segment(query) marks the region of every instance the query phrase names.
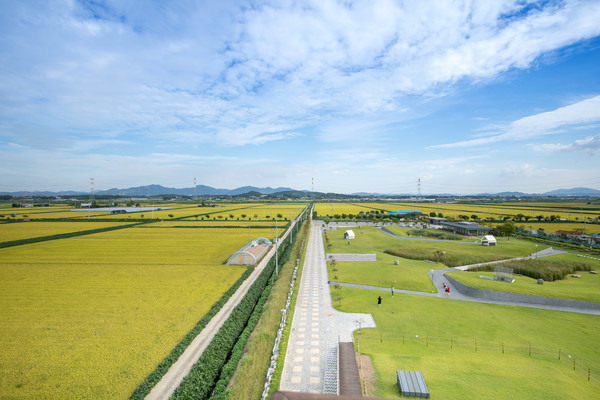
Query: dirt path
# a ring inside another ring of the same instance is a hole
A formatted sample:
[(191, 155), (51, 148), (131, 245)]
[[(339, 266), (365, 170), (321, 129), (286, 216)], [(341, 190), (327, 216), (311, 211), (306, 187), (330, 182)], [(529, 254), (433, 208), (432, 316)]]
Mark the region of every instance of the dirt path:
[[(240, 302), (275, 253), (275, 246), (273, 246), (251, 274), (242, 284), (221, 309), (210, 321), (197, 337), (193, 341), (150, 392), (145, 398), (148, 400), (161, 400), (168, 399), (180, 384), (183, 379), (188, 375), (192, 367), (198, 360), (202, 354), (233, 310)], [(286, 239), (291, 230), (291, 228), (279, 239), (280, 242)], [(295, 227), (297, 220), (293, 220), (291, 227)]]

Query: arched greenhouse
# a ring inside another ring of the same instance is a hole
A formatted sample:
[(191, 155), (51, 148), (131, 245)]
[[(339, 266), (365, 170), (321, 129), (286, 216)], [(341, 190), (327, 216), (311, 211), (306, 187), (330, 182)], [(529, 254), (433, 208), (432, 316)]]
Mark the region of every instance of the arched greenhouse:
[(252, 241), (232, 255), (228, 260), (226, 264), (229, 265), (256, 265), (260, 260), (268, 251), (268, 249), (272, 246), (272, 242), (266, 238), (260, 237)]

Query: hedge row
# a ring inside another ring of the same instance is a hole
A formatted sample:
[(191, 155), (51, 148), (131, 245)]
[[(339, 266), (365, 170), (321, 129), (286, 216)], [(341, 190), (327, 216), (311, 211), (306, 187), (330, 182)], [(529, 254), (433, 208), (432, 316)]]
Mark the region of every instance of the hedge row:
[[(212, 394), (217, 381), (225, 365), (232, 355), (234, 346), (248, 324), (255, 308), (261, 298), (269, 293), (265, 289), (274, 273), (275, 267), (275, 259), (273, 256), (264, 269), (250, 288), (247, 293), (225, 322), (189, 373), (173, 394), (172, 399), (208, 399)], [(289, 258), (292, 246), (289, 235), (285, 242), (279, 245), (279, 264), (284, 265)], [(230, 366), (223, 375), (223, 380), (228, 382), (231, 376), (227, 377), (232, 371)], [(237, 351), (243, 351), (245, 340), (237, 350), (235, 356), (237, 356)], [(232, 360), (232, 365), (237, 365), (237, 362)]]
[(443, 256), (436, 255), (435, 253), (425, 249), (411, 248), (399, 248), (395, 249), (388, 249), (384, 250), (384, 253), (399, 257), (416, 260), (430, 260), (442, 262), (448, 267), (454, 267), (502, 260), (503, 258), (499, 256), (484, 256), (464, 255), (454, 254), (448, 252)]
[[(223, 400), (227, 398), (228, 394), (227, 387), (236, 370), (239, 363), (244, 353), (245, 348), (250, 336), (256, 327), (261, 317), (264, 306), (270, 294), (275, 281), (271, 281), (265, 288), (261, 297), (251, 315), (246, 327), (240, 336), (233, 349), (229, 359), (223, 368), (219, 379), (213, 391), (211, 399), (218, 400)], [(288, 262), (291, 251), (294, 247), (296, 241), (296, 237), (293, 242), (288, 244), (288, 247), (282, 252), (280, 265), (283, 266)], [(296, 233), (300, 230), (296, 228)]]
[(224, 400), (227, 396), (226, 389), (237, 368), (239, 362), (243, 355), (245, 347), (250, 336), (254, 330), (260, 318), (265, 304), (270, 294), (273, 284), (269, 283), (265, 288), (261, 296), (250, 317), (246, 326), (236, 343), (227, 362), (223, 368), (212, 395), (211, 399), (216, 400)]
[(12, 247), (21, 245), (41, 242), (60, 239), (64, 239), (74, 237), (82, 236), (104, 232), (132, 227), (141, 224), (138, 222), (132, 224), (93, 229), (81, 231), (58, 234), (46, 236), (22, 239), (13, 241), (9, 241), (0, 243), (0, 248)]
[(432, 237), (443, 240), (462, 240), (462, 237), (451, 233), (439, 231), (433, 231), (422, 229), (412, 229), (407, 232), (408, 236)]
[[(578, 271), (589, 271), (593, 268), (588, 264), (581, 262), (576, 262), (541, 259), (535, 259), (533, 260), (519, 260), (503, 263), (501, 267), (508, 268), (512, 268), (514, 274), (518, 274), (530, 277), (534, 279), (542, 279), (545, 281), (563, 280), (567, 275), (572, 274)], [(495, 266), (489, 265), (470, 269), (473, 271), (493, 271)]]
[(204, 328), (212, 318), (223, 306), (236, 291), (240, 286), (250, 275), (253, 271), (255, 267), (249, 267), (227, 292), (214, 304), (210, 310), (180, 342), (162, 362), (157, 367), (136, 389), (130, 399), (144, 399), (146, 395), (150, 392), (155, 385), (165, 374), (171, 366), (187, 348), (189, 345)]

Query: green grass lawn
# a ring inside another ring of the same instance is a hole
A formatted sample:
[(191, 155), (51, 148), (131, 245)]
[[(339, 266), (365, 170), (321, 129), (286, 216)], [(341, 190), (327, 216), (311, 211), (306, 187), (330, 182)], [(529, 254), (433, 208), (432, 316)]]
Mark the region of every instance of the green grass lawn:
[[(376, 306), (378, 293), (362, 289), (342, 288), (332, 290), (332, 298), (344, 297), (340, 304), (334, 303), (339, 311), (372, 313), (377, 325), (376, 329), (363, 329), (356, 337), (361, 353), (371, 356), (376, 372), (375, 397), (400, 398), (396, 383), (396, 369), (423, 371), (432, 398), (456, 399), (471, 398), (491, 398), (562, 399), (566, 398), (595, 399), (600, 389), (600, 366), (600, 349), (596, 341), (600, 328), (600, 318), (595, 316), (537, 309), (495, 305), (409, 295), (384, 296), (381, 307)], [(587, 381), (587, 368), (592, 370), (591, 381)], [(531, 344), (532, 350), (531, 357), (528, 350)], [(557, 359), (561, 348), (561, 360)], [(573, 371), (573, 359), (577, 361)]]
[[(458, 271), (448, 273), (449, 276), (471, 287), (482, 289), (518, 293), (583, 301), (600, 302), (600, 275), (596, 274), (591, 274), (587, 271), (579, 272), (580, 278), (574, 278), (570, 276), (563, 280), (559, 280), (552, 282), (546, 282), (542, 285), (537, 284), (537, 280), (524, 276), (514, 276), (515, 281), (512, 283), (501, 282), (478, 278), (481, 276), (494, 276), (494, 272), (468, 271)], [(600, 261), (596, 260), (579, 257), (569, 254), (564, 254), (556, 256), (552, 256), (552, 259), (568, 261), (583, 262), (590, 264), (597, 270), (600, 270)]]
[[(424, 261), (404, 259), (383, 253), (377, 253), (377, 262), (336, 262), (335, 268), (338, 270), (334, 273), (332, 270), (331, 262), (328, 262), (328, 274), (330, 280), (340, 282), (385, 287), (391, 287), (393, 285), (395, 289), (407, 290), (425, 292), (431, 292), (432, 288), (432, 282), (427, 272), (433, 269), (439, 269), (443, 265), (436, 263), (429, 263)], [(394, 265), (395, 260), (399, 260), (399, 265)], [(364, 272), (369, 270), (369, 274)]]
[(488, 247), (459, 241), (455, 243), (447, 242), (425, 241), (397, 239), (385, 234), (374, 227), (353, 228), (357, 238), (350, 241), (350, 245), (343, 238), (344, 229), (326, 232), (330, 243), (325, 242), (325, 253), (349, 253), (354, 254), (371, 253), (378, 253), (383, 250), (397, 248), (408, 248), (421, 249), (431, 253), (433, 258), (433, 251), (445, 251), (447, 255), (459, 254), (465, 256), (485, 256), (503, 259), (527, 256), (537, 251), (534, 243), (526, 240), (513, 238), (498, 238), (498, 245)]

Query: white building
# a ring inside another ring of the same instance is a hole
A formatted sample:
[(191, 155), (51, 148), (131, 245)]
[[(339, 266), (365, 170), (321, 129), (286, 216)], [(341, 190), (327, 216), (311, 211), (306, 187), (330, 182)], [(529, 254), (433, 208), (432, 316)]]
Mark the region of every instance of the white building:
[(497, 242), (496, 238), (492, 235), (484, 235), (481, 240), (481, 244), (484, 246), (494, 246), (498, 243)]

